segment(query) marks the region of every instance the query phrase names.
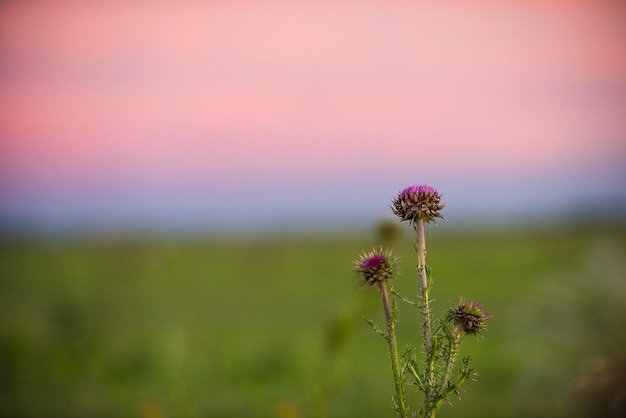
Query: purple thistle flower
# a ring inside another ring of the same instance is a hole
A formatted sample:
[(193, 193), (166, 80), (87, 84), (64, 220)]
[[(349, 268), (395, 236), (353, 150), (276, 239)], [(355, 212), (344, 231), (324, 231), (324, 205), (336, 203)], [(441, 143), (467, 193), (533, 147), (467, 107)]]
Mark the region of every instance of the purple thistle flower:
[(363, 270), (367, 270), (378, 269), (383, 266), (386, 262), (386, 257), (382, 254), (373, 254), (373, 255), (368, 258), (367, 258), (361, 263), (361, 267)]
[(429, 193), (433, 194), (437, 193), (437, 190), (431, 186), (427, 185), (413, 185), (404, 189), (400, 194), (404, 196), (413, 193)]
[(446, 205), (440, 203), (441, 196), (436, 189), (428, 185), (412, 185), (401, 191), (393, 202), (392, 211), (397, 216), (403, 221), (408, 221), (414, 224), (417, 220), (422, 219), (427, 222), (432, 222), (437, 218), (445, 219), (439, 212)]
[(354, 263), (353, 271), (361, 274), (363, 278), (363, 285), (369, 285), (386, 281), (392, 277), (396, 269), (397, 259), (392, 254), (390, 250), (384, 250), (380, 248), (378, 249), (373, 249), (368, 252), (362, 254)]

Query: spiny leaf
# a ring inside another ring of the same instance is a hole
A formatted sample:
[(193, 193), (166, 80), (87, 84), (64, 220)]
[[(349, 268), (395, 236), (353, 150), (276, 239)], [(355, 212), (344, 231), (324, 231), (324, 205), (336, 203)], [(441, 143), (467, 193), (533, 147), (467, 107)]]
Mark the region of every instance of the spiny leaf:
[(373, 328), (375, 332), (382, 336), (384, 339), (388, 341), (389, 338), (387, 334), (372, 320), (368, 318), (364, 318), (367, 323)]

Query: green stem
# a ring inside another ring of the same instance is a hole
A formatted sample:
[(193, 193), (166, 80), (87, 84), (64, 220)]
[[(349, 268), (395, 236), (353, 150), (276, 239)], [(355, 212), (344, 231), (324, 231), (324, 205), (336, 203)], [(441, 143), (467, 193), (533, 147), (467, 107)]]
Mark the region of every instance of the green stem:
[(381, 295), (387, 326), (387, 338), (389, 345), (389, 351), (391, 360), (396, 392), (396, 398), (401, 418), (408, 418), (409, 414), (404, 395), (403, 380), (400, 369), (395, 332), (395, 321), (390, 307), (388, 294), (386, 284), (383, 280), (377, 283)]
[(426, 361), (425, 375), (426, 379), (426, 387), (424, 405), (425, 417), (434, 417), (436, 412), (435, 401), (436, 390), (435, 383), (435, 354), (433, 350), (433, 341), (429, 294), (430, 290), (430, 286), (426, 264), (426, 252), (425, 223), (423, 218), (419, 218), (414, 226), (417, 234), (416, 247), (418, 254), (418, 263), (417, 267), (421, 301), (421, 310), (423, 321), (423, 332), (424, 346)]
[(426, 266), (426, 248), (424, 224), (424, 220), (421, 218), (417, 220), (416, 229), (417, 234), (418, 270), (418, 276), (419, 280), (420, 294), (422, 301), (422, 312), (424, 324), (423, 330), (424, 336), (424, 347), (427, 354), (429, 353), (432, 345), (432, 327), (431, 322), (429, 294), (430, 291)]

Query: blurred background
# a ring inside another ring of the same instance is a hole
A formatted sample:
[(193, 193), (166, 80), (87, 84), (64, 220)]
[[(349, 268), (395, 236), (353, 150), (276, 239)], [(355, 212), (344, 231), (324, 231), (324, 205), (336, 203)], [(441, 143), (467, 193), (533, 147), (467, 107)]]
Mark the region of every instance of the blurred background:
[[(435, 279), (435, 312), (441, 312), (461, 296), (481, 302), (493, 317), (485, 339), (465, 343), (480, 374), (453, 404), (442, 409), (442, 417), (529, 416), (626, 416), (626, 359), (623, 355), (626, 283), (626, 5), (622, 1), (477, 1), (467, 2), (344, 1), (124, 2), (3, 2), (0, 6), (0, 416), (278, 417), (391, 416), (391, 376), (384, 341), (365, 324), (364, 316), (383, 322), (376, 292), (354, 284), (351, 261), (371, 245), (388, 244), (402, 257), (402, 273), (395, 286), (409, 297), (417, 292), (410, 229), (392, 219), (389, 206), (396, 193), (412, 183), (430, 183), (444, 195), (446, 219), (429, 230), (429, 263)], [(419, 321), (413, 308), (401, 306), (400, 343), (419, 345)]]

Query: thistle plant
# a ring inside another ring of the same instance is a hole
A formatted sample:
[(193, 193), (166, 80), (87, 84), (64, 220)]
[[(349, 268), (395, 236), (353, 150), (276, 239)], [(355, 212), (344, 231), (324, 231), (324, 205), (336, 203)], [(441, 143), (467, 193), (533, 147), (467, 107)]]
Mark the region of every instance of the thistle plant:
[(386, 283), (393, 276), (396, 269), (397, 259), (391, 255), (391, 251), (381, 249), (377, 250), (372, 250), (364, 254), (356, 261), (354, 270), (362, 274), (364, 286), (376, 285), (380, 293), (386, 320), (386, 333), (378, 328), (372, 321), (368, 321), (380, 335), (384, 337), (388, 343), (392, 369), (395, 385), (396, 394), (394, 400), (395, 408), (403, 418), (408, 416), (408, 409), (406, 403), (404, 391), (404, 381), (399, 361), (395, 331), (396, 316), (397, 312), (395, 301), (391, 306)]
[[(394, 409), (400, 417), (420, 417), (433, 418), (443, 403), (453, 394), (459, 394), (459, 388), (467, 380), (473, 380), (475, 373), (470, 366), (470, 356), (464, 356), (459, 364), (461, 342), (464, 336), (479, 336), (486, 328), (486, 322), (489, 318), (485, 310), (475, 302), (462, 300), (453, 306), (439, 319), (433, 318), (430, 303), (430, 294), (432, 286), (431, 272), (426, 263), (426, 224), (435, 223), (436, 219), (444, 219), (440, 212), (445, 207), (437, 190), (427, 185), (414, 185), (402, 190), (393, 201), (392, 210), (395, 215), (411, 224), (416, 234), (414, 245), (417, 255), (418, 301), (413, 301), (388, 288), (386, 283), (397, 273), (397, 258), (392, 255), (391, 251), (380, 248), (364, 253), (355, 261), (354, 270), (361, 275), (363, 286), (376, 286), (381, 296), (386, 322), (386, 331), (381, 330), (372, 320), (366, 320), (388, 343), (395, 390)], [(401, 357), (398, 352), (395, 332), (397, 316), (396, 298), (417, 307), (421, 317), (422, 331), (423, 361), (419, 363), (417, 350), (408, 344)], [(414, 386), (423, 393), (421, 404), (412, 410), (407, 403), (404, 389), (409, 385)], [(395, 297), (390, 301), (389, 293)]]

